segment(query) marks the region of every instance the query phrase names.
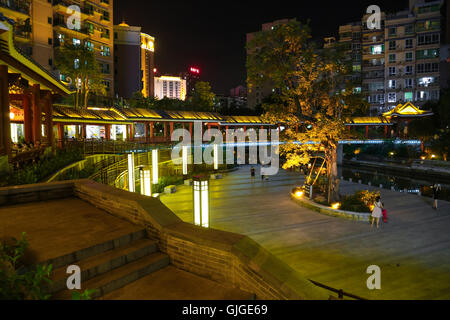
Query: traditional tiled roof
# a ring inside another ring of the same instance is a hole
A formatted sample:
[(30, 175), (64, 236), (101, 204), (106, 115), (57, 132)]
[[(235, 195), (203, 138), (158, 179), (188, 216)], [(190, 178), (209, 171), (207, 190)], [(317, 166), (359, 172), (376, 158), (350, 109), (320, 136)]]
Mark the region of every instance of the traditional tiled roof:
[(411, 102), (408, 102), (404, 105), (400, 104), (390, 111), (383, 114), (383, 116), (387, 118), (398, 117), (413, 117), (428, 116), (433, 115), (433, 113), (429, 111), (422, 110), (413, 105)]

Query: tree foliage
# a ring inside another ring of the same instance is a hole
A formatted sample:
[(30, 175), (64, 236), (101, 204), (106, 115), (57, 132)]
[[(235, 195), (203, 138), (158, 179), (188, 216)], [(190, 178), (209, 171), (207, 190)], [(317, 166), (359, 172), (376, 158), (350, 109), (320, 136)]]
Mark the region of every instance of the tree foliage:
[(21, 240), (12, 239), (13, 244), (5, 240), (0, 243), (0, 300), (47, 300), (51, 297), (47, 292), (46, 285), (50, 283), (50, 274), (52, 270), (52, 266), (45, 266), (39, 265), (31, 267), (26, 264), (26, 258), (28, 243), (23, 233)]
[[(328, 192), (328, 202), (335, 201), (339, 196), (338, 191), (337, 168), (337, 149), (339, 141), (347, 137), (347, 133), (344, 124), (346, 118), (356, 112), (367, 109), (367, 105), (361, 94), (355, 93), (353, 84), (348, 79), (351, 70), (342, 51), (337, 47), (333, 49), (317, 49), (310, 39), (310, 27), (296, 21), (292, 21), (287, 24), (276, 26), (271, 30), (259, 32), (249, 43), (247, 48), (250, 53), (247, 60), (248, 78), (248, 86), (250, 91), (259, 86), (272, 86), (275, 93), (270, 102), (262, 104), (265, 111), (265, 119), (274, 124), (281, 123), (289, 126), (282, 137), (290, 143), (281, 146), (280, 152), (287, 160), (283, 168), (288, 168), (307, 163), (314, 157), (321, 156), (326, 162), (329, 187)], [(294, 128), (299, 127), (298, 133)], [(300, 144), (293, 144), (297, 140)]]
[(74, 102), (74, 106), (77, 108), (83, 105), (87, 107), (90, 92), (99, 95), (106, 95), (106, 88), (102, 81), (102, 75), (100, 66), (95, 57), (94, 52), (84, 46), (78, 45), (67, 44), (60, 47), (55, 51), (55, 65), (66, 78), (70, 78), (75, 89)]
[(212, 91), (209, 82), (199, 81), (195, 84), (195, 88), (192, 94), (191, 98), (190, 103), (194, 111), (213, 111), (214, 101), (215, 95)]

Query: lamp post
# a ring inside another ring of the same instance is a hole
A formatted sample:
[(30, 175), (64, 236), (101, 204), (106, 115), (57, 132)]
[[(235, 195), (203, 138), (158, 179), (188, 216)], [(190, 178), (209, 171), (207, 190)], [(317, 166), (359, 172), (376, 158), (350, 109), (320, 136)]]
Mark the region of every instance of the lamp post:
[(195, 177), (193, 180), (194, 216), (194, 224), (202, 227), (209, 228), (210, 222), (209, 224), (210, 219), (209, 204), (209, 182), (207, 178)]
[(158, 171), (158, 163), (159, 159), (158, 149), (153, 149), (152, 152), (152, 160), (153, 180), (153, 184), (158, 184), (159, 180)]
[(185, 177), (188, 173), (188, 146), (183, 146), (182, 149), (182, 157), (183, 165), (182, 163), (183, 169), (183, 174)]
[(151, 176), (151, 172), (150, 169), (143, 166), (141, 166), (140, 169), (140, 180), (141, 190), (141, 194), (147, 196), (152, 196)]
[(218, 144), (214, 144), (213, 148), (214, 156), (214, 170), (218, 170), (219, 159), (218, 148)]
[(130, 153), (132, 154), (128, 154), (128, 182), (129, 186), (128, 188), (129, 192), (135, 192), (135, 184), (134, 159), (134, 153)]

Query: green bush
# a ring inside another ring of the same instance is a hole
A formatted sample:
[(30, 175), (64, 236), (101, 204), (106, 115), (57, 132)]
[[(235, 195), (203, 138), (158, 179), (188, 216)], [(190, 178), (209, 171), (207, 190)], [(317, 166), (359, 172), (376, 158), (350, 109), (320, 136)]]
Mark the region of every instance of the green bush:
[(81, 150), (72, 150), (68, 151), (64, 150), (58, 150), (56, 154), (45, 152), (36, 163), (26, 165), (16, 171), (13, 171), (1, 178), (0, 186), (7, 186), (31, 184), (40, 182), (47, 178), (59, 170), (73, 163), (83, 160), (83, 155)]
[(346, 195), (341, 198), (341, 205), (340, 210), (355, 212), (370, 213), (371, 211), (371, 206), (375, 201), (375, 199), (381, 194), (378, 192), (371, 192), (367, 190), (361, 190), (352, 195)]
[(52, 270), (52, 266), (43, 266), (39, 265), (31, 267), (27, 266), (25, 257), (28, 243), (25, 237), (25, 232), (20, 240), (13, 239), (14, 244), (10, 244), (4, 241), (0, 244), (0, 300), (47, 300), (51, 297), (46, 291), (46, 285), (50, 283), (50, 274)]

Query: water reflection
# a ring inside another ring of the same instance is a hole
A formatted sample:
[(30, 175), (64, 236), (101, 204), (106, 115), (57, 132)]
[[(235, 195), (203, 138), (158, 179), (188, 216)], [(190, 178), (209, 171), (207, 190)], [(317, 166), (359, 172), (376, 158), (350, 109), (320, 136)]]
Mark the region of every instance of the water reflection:
[(366, 185), (370, 182), (372, 186), (378, 186), (382, 185), (384, 189), (392, 189), (401, 192), (407, 192), (413, 194), (421, 194), (428, 197), (432, 197), (431, 185), (435, 183), (441, 183), (442, 189), (440, 199), (450, 201), (450, 185), (443, 179), (429, 180), (425, 177), (420, 177), (416, 175), (412, 178), (405, 175), (388, 173), (382, 172), (377, 170), (354, 168), (345, 166), (341, 168), (344, 179), (348, 181), (350, 177), (354, 183), (360, 182)]

